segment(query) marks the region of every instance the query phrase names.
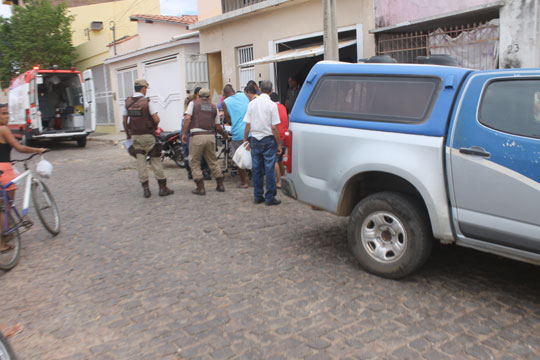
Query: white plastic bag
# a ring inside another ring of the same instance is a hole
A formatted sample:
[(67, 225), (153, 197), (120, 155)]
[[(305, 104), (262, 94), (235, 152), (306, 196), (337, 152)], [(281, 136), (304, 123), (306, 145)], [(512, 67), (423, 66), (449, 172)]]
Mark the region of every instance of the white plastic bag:
[(252, 167), (251, 151), (246, 148), (249, 144), (248, 142), (244, 142), (236, 151), (233, 156), (233, 160), (237, 165), (239, 168), (244, 169), (251, 169)]
[(39, 162), (36, 167), (36, 171), (38, 175), (45, 178), (49, 178), (51, 176), (53, 168), (53, 165), (42, 156), (41, 155), (41, 159)]
[(133, 144), (133, 141), (130, 139), (126, 139), (124, 142), (124, 146), (127, 151)]

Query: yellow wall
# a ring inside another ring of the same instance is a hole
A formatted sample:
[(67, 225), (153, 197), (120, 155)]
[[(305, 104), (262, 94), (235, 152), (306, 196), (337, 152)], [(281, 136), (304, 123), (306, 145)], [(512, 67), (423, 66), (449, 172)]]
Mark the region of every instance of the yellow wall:
[[(321, 0), (295, 0), (265, 10), (234, 18), (227, 21), (199, 29), (201, 42), (201, 53), (212, 53), (221, 52), (223, 81), (227, 83), (232, 83), (235, 88), (240, 88), (236, 56), (236, 49), (242, 46), (253, 45), (255, 59), (267, 56), (269, 52), (269, 42), (323, 31), (323, 13)], [(374, 28), (374, 0), (341, 0), (337, 2), (336, 21), (338, 27), (347, 27), (362, 23), (363, 33), (363, 44), (359, 44), (362, 48), (364, 57), (375, 55), (375, 43), (373, 35), (369, 34), (368, 30)], [(270, 66), (265, 64), (255, 66), (256, 80), (270, 79)], [(207, 0), (203, 0), (198, 2), (201, 9), (201, 3)]]
[(198, 17), (199, 21), (200, 21), (222, 14), (221, 7), (221, 0), (198, 0)]
[[(137, 22), (133, 22), (129, 20), (130, 16), (136, 14), (151, 14), (156, 15), (160, 14), (160, 0), (123, 0), (112, 2), (83, 6), (69, 8), (69, 13), (75, 17), (71, 27), (73, 32), (72, 38), (74, 46), (76, 47), (78, 55), (76, 62), (76, 67), (80, 70), (84, 70), (93, 66), (101, 64), (109, 55), (107, 44), (113, 42), (113, 35), (110, 29), (110, 21), (114, 21), (116, 30), (116, 40), (127, 35), (132, 35), (137, 33)], [(89, 39), (85, 33), (85, 29), (90, 28), (91, 21), (99, 21), (103, 22), (103, 29), (98, 31), (89, 30)]]
[(208, 55), (209, 83), (211, 94), (216, 94), (221, 95), (223, 87), (224, 87), (222, 73), (222, 69), (221, 65), (222, 63), (221, 52), (209, 54)]

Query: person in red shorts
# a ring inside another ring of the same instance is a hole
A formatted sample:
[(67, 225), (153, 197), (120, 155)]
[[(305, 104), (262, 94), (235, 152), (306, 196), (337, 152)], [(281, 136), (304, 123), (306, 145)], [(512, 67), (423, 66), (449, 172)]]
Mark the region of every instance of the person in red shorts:
[(285, 175), (285, 169), (283, 165), (283, 156), (286, 150), (283, 144), (285, 133), (288, 129), (289, 124), (289, 120), (286, 107), (278, 101), (278, 96), (275, 92), (269, 95), (272, 101), (276, 102), (280, 119), (278, 126), (283, 152), (277, 156), (277, 160), (275, 165), (276, 179), (276, 186), (279, 190), (281, 187), (281, 177)]
[[(7, 126), (9, 119), (8, 104), (0, 104), (0, 171), (3, 171), (0, 175), (0, 184), (4, 185), (7, 184), (16, 177), (12, 167), (10, 157), (11, 149), (14, 148), (19, 152), (24, 153), (41, 153), (47, 150), (46, 148), (37, 148), (21, 145), (15, 138)], [(9, 251), (12, 247), (5, 242), (2, 234), (3, 230), (0, 233), (0, 252)], [(14, 199), (16, 187), (14, 183), (6, 189), (10, 198)], [(4, 213), (0, 212), (0, 229), (4, 223)]]

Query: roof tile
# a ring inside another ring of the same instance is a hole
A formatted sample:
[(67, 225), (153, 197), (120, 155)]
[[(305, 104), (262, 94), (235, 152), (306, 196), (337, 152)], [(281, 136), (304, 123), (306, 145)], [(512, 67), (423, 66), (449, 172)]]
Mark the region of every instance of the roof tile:
[(175, 23), (182, 24), (188, 24), (186, 25), (192, 24), (198, 21), (198, 16), (196, 15), (169, 16), (163, 15), (152, 15), (138, 14), (130, 15), (130, 19), (135, 20), (146, 20), (159, 21)]

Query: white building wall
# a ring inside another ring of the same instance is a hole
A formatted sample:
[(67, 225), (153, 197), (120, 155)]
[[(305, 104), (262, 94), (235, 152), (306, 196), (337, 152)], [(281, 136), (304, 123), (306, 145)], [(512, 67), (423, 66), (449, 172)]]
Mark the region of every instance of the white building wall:
[[(162, 127), (166, 130), (175, 130), (180, 128), (180, 122), (183, 112), (183, 102), (186, 95), (186, 86), (185, 81), (186, 77), (185, 68), (185, 53), (199, 53), (199, 43), (188, 43), (168, 48), (144, 53), (127, 59), (114, 62), (110, 64), (111, 84), (113, 89), (118, 89), (117, 78), (116, 74), (119, 70), (133, 67), (137, 68), (138, 77), (146, 77), (151, 89), (154, 85), (157, 89), (156, 79), (145, 76), (145, 68), (150, 63), (157, 60), (173, 56), (177, 56), (177, 66), (174, 67), (175, 74), (174, 78), (179, 79), (179, 84), (174, 84), (177, 88), (179, 96), (159, 99), (163, 104), (170, 104), (173, 102), (176, 109), (174, 113), (169, 112), (167, 119), (162, 116)], [(115, 125), (118, 132), (123, 130), (122, 118), (120, 106), (123, 100), (115, 96), (114, 103)], [(150, 88), (148, 95), (152, 95)]]
[(501, 68), (517, 68), (540, 67), (540, 37), (539, 33), (540, 27), (539, 21), (540, 13), (540, 6), (537, 0), (524, 0), (520, 1), (506, 0), (506, 5), (500, 9), (500, 59), (499, 63)]

